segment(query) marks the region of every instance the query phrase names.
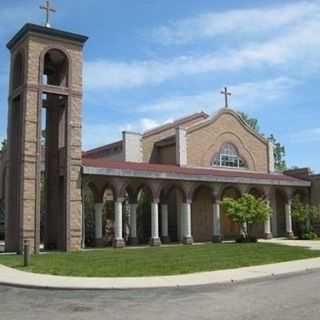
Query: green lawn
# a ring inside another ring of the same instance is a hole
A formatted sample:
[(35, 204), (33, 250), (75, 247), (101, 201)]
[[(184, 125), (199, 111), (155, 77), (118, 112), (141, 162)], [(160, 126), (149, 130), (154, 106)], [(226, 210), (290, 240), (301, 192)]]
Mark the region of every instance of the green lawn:
[(211, 244), (188, 246), (178, 246), (154, 248), (128, 249), (109, 249), (70, 253), (55, 253), (43, 254), (32, 257), (32, 264), (28, 267), (23, 267), (23, 257), (15, 255), (0, 255), (0, 263), (20, 270), (58, 275), (83, 276), (93, 277), (138, 276), (167, 275), (217, 270), (286, 261), (316, 257), (320, 257), (320, 251), (313, 251), (299, 247), (292, 247), (280, 245), (260, 243), (236, 244)]

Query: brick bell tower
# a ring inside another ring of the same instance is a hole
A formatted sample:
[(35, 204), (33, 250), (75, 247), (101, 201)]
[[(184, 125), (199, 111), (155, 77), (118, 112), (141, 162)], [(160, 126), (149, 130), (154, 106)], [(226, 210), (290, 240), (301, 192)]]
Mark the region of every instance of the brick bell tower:
[(81, 159), (81, 117), (82, 95), (82, 53), (84, 44), (88, 38), (84, 36), (59, 30), (27, 23), (7, 44), (11, 57), (10, 79), (8, 105), (8, 157), (6, 183), (6, 250), (22, 252), (24, 241), (28, 240), (35, 252), (39, 251), (40, 243), (40, 231), (45, 248), (70, 251), (80, 249), (81, 239), (81, 183), (80, 179)]

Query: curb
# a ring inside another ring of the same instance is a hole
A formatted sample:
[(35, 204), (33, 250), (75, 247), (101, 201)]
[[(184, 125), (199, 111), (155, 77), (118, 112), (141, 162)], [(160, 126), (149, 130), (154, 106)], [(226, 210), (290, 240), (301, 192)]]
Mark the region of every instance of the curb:
[(251, 280), (267, 278), (284, 275), (292, 275), (298, 273), (309, 271), (314, 271), (320, 269), (320, 258), (310, 258), (308, 259), (291, 261), (265, 265), (245, 267), (234, 269), (222, 270), (181, 275), (146, 277), (134, 277), (126, 278), (122, 277), (116, 278), (98, 278), (58, 276), (32, 273), (17, 270), (1, 265), (0, 266), (0, 285), (34, 289), (74, 290), (116, 290), (139, 289), (172, 288), (177, 288), (195, 286), (219, 284), (229, 284)]

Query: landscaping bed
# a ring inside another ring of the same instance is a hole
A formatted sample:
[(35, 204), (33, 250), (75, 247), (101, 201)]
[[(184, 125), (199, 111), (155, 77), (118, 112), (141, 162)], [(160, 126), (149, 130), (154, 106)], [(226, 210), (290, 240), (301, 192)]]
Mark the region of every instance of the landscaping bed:
[(208, 244), (188, 246), (150, 247), (134, 249), (130, 248), (120, 249), (113, 249), (91, 250), (71, 253), (57, 252), (33, 256), (31, 265), (23, 268), (23, 257), (16, 255), (0, 255), (0, 264), (26, 271), (57, 275), (96, 277), (128, 277), (182, 274), (198, 272), (219, 270), (274, 263), (309, 258), (320, 257), (320, 251), (312, 251), (305, 248), (262, 243), (227, 243), (223, 244)]

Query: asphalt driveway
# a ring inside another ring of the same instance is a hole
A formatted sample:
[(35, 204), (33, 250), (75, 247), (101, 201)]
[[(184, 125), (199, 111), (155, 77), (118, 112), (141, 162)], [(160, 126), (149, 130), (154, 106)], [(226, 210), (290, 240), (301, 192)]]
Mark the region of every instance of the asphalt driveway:
[(311, 272), (256, 281), (246, 283), (170, 289), (153, 289), (117, 291), (65, 291), (24, 289), (0, 286), (0, 319), (10, 320), (17, 319), (29, 320), (34, 319), (61, 319), (66, 320), (71, 319), (84, 320), (107, 319), (167, 319), (220, 319), (254, 320), (273, 319), (289, 320), (299, 319), (318, 320), (320, 312), (320, 271)]

